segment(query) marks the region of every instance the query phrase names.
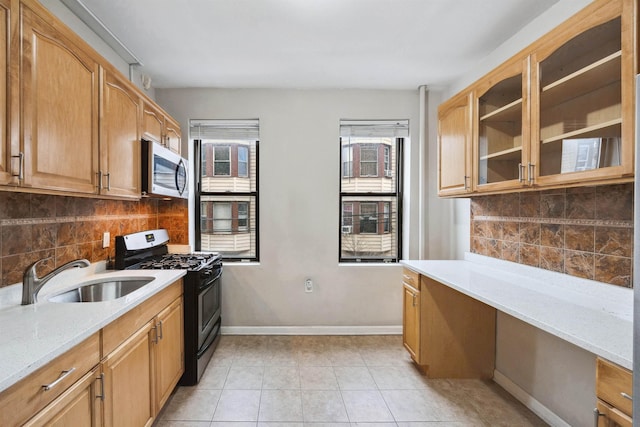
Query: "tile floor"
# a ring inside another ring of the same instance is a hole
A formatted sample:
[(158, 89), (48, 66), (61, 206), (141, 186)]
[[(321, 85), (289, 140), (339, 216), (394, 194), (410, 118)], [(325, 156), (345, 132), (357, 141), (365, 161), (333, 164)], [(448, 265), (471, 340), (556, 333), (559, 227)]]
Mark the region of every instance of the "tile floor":
[(224, 336), (198, 386), (178, 388), (155, 423), (156, 427), (262, 427), (389, 426), (400, 427), (487, 426), (542, 426), (547, 425), (495, 383), (476, 380), (429, 380), (419, 374), (402, 345), (401, 336)]

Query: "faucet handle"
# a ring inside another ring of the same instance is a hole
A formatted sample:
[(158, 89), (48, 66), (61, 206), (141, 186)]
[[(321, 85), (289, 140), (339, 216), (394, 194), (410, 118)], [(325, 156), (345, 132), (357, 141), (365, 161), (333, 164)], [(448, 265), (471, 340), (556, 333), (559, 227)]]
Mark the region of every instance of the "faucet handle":
[(49, 257), (47, 258), (43, 258), (36, 261), (29, 265), (25, 270), (23, 274), (23, 279), (29, 276), (30, 276), (36, 279), (38, 278), (36, 270), (37, 266), (42, 263), (46, 261), (53, 260), (53, 257)]

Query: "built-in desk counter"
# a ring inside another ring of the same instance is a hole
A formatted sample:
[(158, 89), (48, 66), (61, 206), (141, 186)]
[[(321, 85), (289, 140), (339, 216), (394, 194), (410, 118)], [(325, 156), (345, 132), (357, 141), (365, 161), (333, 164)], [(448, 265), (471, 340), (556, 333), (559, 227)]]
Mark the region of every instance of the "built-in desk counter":
[(633, 289), (615, 286), (487, 257), (468, 253), (463, 260), (438, 261), (434, 260), (417, 261), (407, 260), (402, 262), (406, 267), (538, 328), (628, 369), (632, 369), (633, 329)]

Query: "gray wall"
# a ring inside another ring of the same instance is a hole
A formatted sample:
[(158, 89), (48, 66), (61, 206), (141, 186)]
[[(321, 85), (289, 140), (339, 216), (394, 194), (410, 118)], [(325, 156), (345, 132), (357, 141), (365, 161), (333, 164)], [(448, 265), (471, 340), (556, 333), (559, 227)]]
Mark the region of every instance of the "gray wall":
[[(260, 119), (260, 162), (259, 185), (260, 209), (260, 263), (251, 265), (226, 264), (223, 291), (223, 325), (229, 327), (318, 326), (358, 326), (374, 330), (376, 326), (392, 326), (399, 332), (402, 318), (400, 267), (396, 265), (338, 265), (339, 187), (339, 119), (410, 119), (411, 141), (406, 147), (405, 166), (405, 223), (411, 223), (418, 210), (415, 171), (419, 163), (418, 150), (418, 91), (334, 90), (277, 90), (157, 89), (157, 101), (179, 120), (183, 129), (188, 129), (188, 119)], [(405, 230), (403, 246), (404, 257), (415, 257), (417, 236), (412, 230)], [(315, 289), (313, 293), (304, 293), (303, 283), (306, 276), (314, 279)]]

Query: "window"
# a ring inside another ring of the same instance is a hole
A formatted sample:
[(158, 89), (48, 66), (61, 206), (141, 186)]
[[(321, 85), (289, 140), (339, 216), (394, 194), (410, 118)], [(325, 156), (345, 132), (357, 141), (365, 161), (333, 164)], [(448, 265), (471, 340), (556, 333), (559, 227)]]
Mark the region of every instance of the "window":
[(340, 154), (341, 160), (339, 256), (339, 262), (396, 262), (401, 258), (402, 198), (402, 148), (405, 140), (408, 136), (408, 121), (352, 121), (342, 120), (340, 124)]
[(200, 161), (195, 165), (196, 187), (196, 214), (201, 220), (196, 226), (196, 250), (220, 252), (224, 261), (259, 261), (258, 228), (258, 147), (259, 125), (257, 120), (190, 120), (190, 137), (194, 142), (194, 157)]
[(228, 176), (231, 174), (230, 146), (215, 146), (214, 149), (214, 175), (219, 176), (219, 175)]
[(342, 176), (346, 178), (353, 177), (353, 147), (347, 146), (343, 146), (342, 151)]
[(360, 176), (370, 176), (374, 177), (378, 175), (378, 146), (374, 144), (361, 144), (360, 147)]
[(237, 146), (238, 154), (238, 177), (248, 177), (248, 147), (244, 146)]

